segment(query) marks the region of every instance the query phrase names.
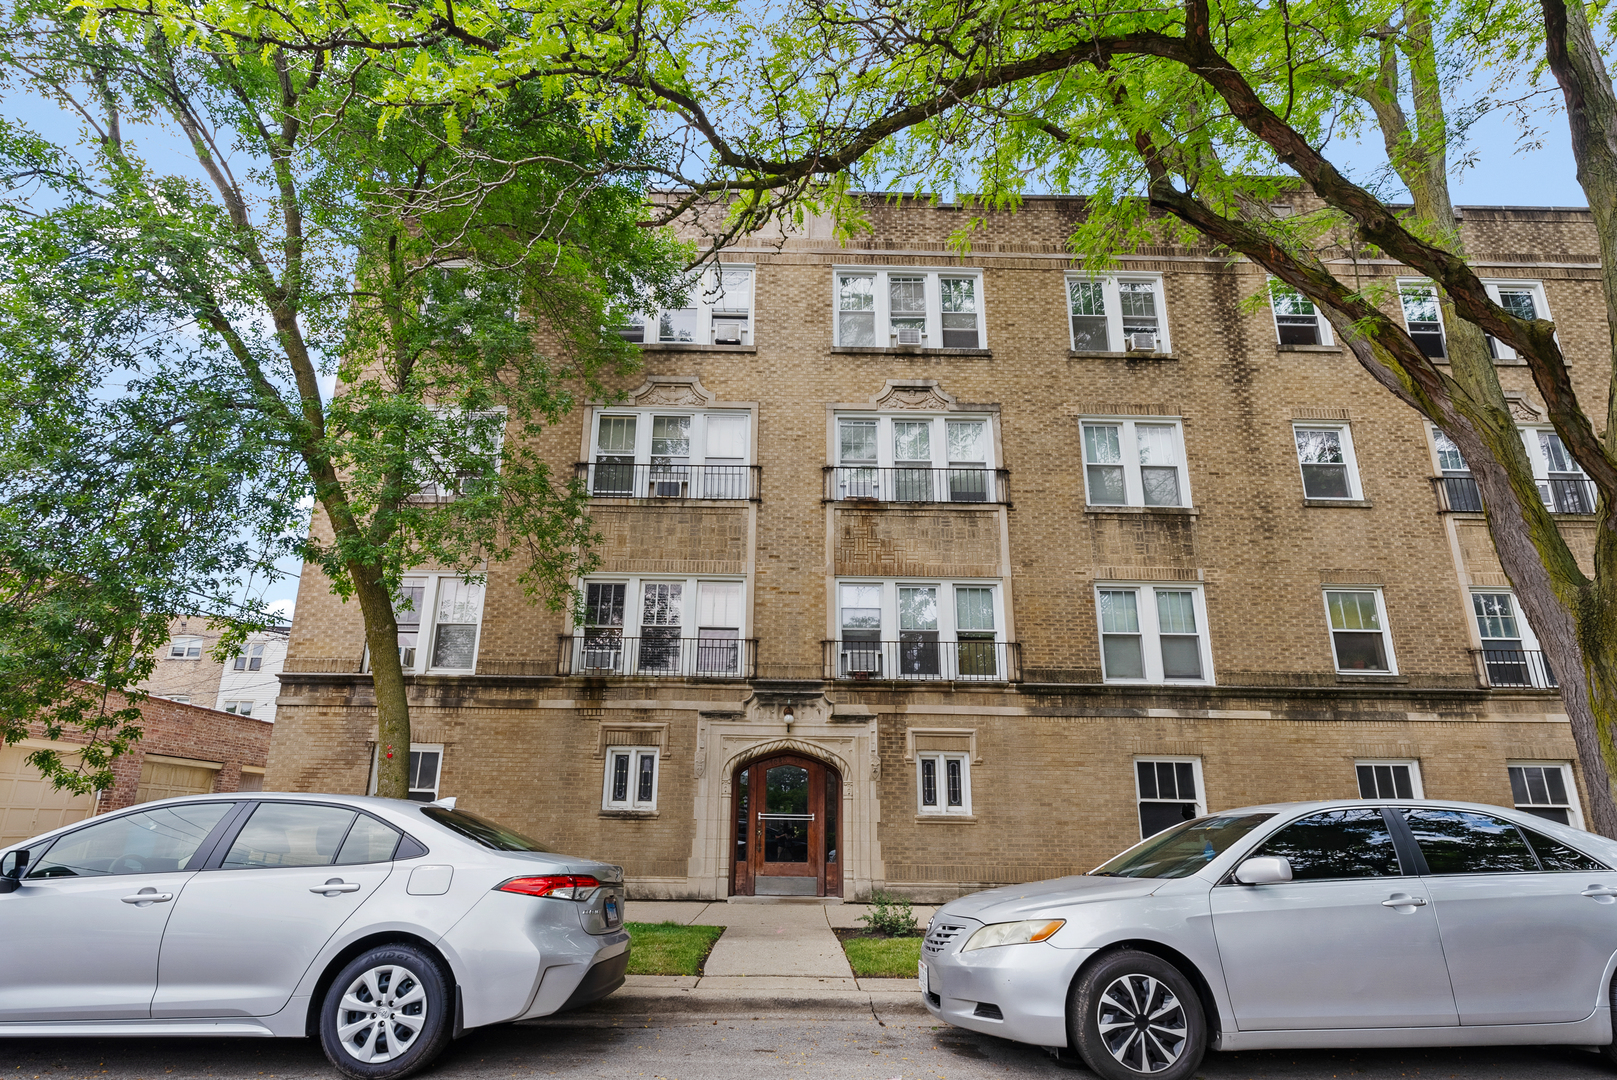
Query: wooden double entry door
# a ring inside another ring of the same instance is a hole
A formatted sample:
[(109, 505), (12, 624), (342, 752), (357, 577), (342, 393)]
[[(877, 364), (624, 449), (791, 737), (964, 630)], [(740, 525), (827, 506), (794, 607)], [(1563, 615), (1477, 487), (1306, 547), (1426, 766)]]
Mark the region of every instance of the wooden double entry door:
[(835, 768), (813, 758), (786, 753), (756, 760), (739, 767), (733, 777), (734, 834), (733, 895), (840, 896), (842, 888), (840, 842), (841, 776)]

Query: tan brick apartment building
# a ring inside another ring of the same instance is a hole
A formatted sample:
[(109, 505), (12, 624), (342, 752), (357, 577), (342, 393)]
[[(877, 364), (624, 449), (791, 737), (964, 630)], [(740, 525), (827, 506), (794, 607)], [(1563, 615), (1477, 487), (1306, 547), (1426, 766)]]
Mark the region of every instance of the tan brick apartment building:
[[(511, 568), (494, 567), (484, 587), (425, 572), (410, 581), (418, 623), (400, 627), (414, 717), (413, 783), (422, 799), (445, 794), (568, 849), (624, 863), (638, 896), (864, 895), (881, 886), (924, 897), (1083, 870), (1167, 823), (1196, 812), (1272, 800), (1408, 793), (1520, 805), (1579, 822), (1581, 781), (1561, 704), (1493, 553), (1463, 462), (1421, 419), (1372, 383), (1306, 306), (1279, 295), (1255, 312), (1242, 302), (1269, 289), (1261, 269), (1196, 248), (1145, 249), (1104, 280), (1085, 279), (1063, 245), (1082, 205), (1055, 197), (991, 218), (965, 258), (945, 244), (963, 215), (950, 207), (873, 203), (870, 233), (846, 249), (817, 228), (728, 250), (687, 310), (647, 317), (644, 369), (619, 402), (584, 408), (547, 436), (557, 466), (579, 468), (592, 489), (603, 564), (586, 582), (584, 627), (525, 603)], [(267, 777), (270, 788), (363, 791), (374, 759), (374, 714), (358, 611), (335, 600), (313, 567), (303, 575)], [(1554, 318), (1574, 372), (1595, 401), (1609, 343), (1588, 215), (1574, 210), (1466, 208), (1465, 240), (1503, 300)], [(1552, 506), (1580, 551), (1591, 547), (1590, 492), (1550, 431), (1526, 371), (1501, 353), (1501, 372)], [(1441, 325), (1414, 282), (1401, 306), (1419, 340), (1441, 349)], [(1358, 272), (1394, 281), (1405, 268), (1367, 259)]]

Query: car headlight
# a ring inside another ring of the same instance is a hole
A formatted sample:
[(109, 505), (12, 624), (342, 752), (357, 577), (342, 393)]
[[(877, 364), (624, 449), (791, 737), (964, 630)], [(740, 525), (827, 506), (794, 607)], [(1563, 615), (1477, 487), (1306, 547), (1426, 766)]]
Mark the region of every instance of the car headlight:
[(1011, 922), (987, 925), (975, 932), (963, 947), (962, 952), (1013, 944), (1045, 941), (1064, 925), (1064, 919)]

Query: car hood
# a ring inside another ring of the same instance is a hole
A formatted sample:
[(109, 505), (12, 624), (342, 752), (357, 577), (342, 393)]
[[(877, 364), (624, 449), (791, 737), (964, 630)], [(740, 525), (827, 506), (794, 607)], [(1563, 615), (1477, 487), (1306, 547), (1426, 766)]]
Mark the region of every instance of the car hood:
[(1148, 896), (1164, 884), (1164, 879), (1105, 877), (1080, 875), (1003, 887), (979, 892), (950, 902), (938, 911), (938, 916), (960, 916), (984, 922), (1014, 921), (1047, 912), (1055, 907), (1092, 902)]

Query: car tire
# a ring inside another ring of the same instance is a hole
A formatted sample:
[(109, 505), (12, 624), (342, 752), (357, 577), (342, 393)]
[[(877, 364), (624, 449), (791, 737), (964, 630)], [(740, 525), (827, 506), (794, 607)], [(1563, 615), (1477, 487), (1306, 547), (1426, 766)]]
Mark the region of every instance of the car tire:
[(321, 1004), (319, 1030), (322, 1047), (329, 1061), (340, 1073), (355, 1080), (398, 1080), (422, 1069), (436, 1059), (450, 1040), (453, 1030), (454, 994), (439, 960), (422, 949), (405, 943), (372, 948), (343, 967), (330, 985)]
[(1207, 1028), (1201, 1001), (1189, 979), (1172, 964), (1154, 955), (1131, 949), (1122, 949), (1099, 958), (1074, 981), (1067, 1004), (1069, 1044), (1077, 1049), (1091, 1071), (1107, 1080), (1182, 1080), (1192, 1076), (1203, 1058), (1207, 1043)]

